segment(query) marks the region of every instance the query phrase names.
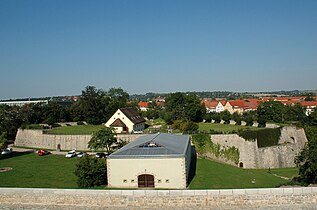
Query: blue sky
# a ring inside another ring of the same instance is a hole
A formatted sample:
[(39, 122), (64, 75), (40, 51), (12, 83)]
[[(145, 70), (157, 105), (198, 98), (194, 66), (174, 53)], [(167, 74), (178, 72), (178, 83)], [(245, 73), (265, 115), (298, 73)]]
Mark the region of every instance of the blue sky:
[(112, 87), (121, 87), (131, 94), (136, 93), (188, 91), (214, 91), (218, 90), (241, 91), (262, 91), (304, 89), (317, 89), (317, 0), (299, 0), (205, 0), (191, 1), (179, 0), (101, 0), (86, 1), (72, 0), (0, 0), (0, 99), (79, 94), (88, 84), (106, 90)]

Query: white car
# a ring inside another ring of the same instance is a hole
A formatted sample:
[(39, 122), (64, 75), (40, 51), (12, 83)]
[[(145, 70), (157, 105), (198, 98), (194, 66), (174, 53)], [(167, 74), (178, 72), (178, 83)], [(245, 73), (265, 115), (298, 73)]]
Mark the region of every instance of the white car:
[(1, 154), (3, 155), (12, 153), (13, 149), (12, 151), (12, 148), (8, 148), (4, 150), (4, 152), (3, 150)]
[(76, 153), (71, 151), (71, 152), (66, 153), (65, 157), (67, 158), (71, 158), (76, 156)]

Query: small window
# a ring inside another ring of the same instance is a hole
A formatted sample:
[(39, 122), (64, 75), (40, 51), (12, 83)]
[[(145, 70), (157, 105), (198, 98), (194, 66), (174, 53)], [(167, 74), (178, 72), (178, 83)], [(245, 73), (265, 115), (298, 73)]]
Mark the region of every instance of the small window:
[(168, 183), (171, 181), (168, 179), (166, 179), (165, 182)]
[(127, 180), (125, 179), (124, 178), (123, 183), (127, 183)]
[(161, 183), (161, 179), (158, 179), (158, 183)]
[(119, 115), (120, 115), (119, 111), (118, 114)]
[(131, 182), (132, 183), (134, 183), (136, 181), (132, 179)]

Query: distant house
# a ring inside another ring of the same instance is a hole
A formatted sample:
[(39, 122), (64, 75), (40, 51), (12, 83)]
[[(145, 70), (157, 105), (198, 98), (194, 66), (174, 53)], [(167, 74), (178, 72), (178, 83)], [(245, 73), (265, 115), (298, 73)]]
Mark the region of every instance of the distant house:
[(305, 113), (307, 116), (311, 114), (317, 106), (317, 101), (304, 101), (299, 103), (303, 106), (304, 106), (306, 111), (305, 112)]
[(161, 133), (142, 136), (113, 153), (107, 158), (107, 171), (108, 187), (123, 188), (153, 188), (176, 189), (185, 189), (188, 183), (191, 157), (191, 150), (190, 135), (177, 135)]
[(112, 127), (114, 128), (116, 133), (131, 133), (135, 132), (136, 133), (143, 132), (145, 127), (145, 119), (141, 116), (139, 114), (136, 110), (130, 107), (128, 108), (122, 108), (117, 110), (110, 119), (106, 122), (105, 126), (108, 127)]
[(218, 101), (218, 103), (216, 107), (216, 112), (219, 113), (225, 110), (225, 106), (226, 102), (225, 100), (220, 100), (222, 101)]
[(149, 106), (149, 102), (146, 102), (142, 101), (138, 103), (138, 105), (141, 111), (147, 111)]

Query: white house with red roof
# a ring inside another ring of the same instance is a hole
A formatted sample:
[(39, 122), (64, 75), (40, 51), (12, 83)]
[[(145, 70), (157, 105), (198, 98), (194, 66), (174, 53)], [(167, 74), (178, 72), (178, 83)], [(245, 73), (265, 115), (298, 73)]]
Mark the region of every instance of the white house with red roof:
[(116, 133), (139, 133), (144, 131), (145, 125), (145, 119), (141, 116), (139, 114), (136, 110), (130, 107), (126, 108), (122, 108), (117, 110), (113, 115), (105, 124), (106, 127), (113, 127)]

